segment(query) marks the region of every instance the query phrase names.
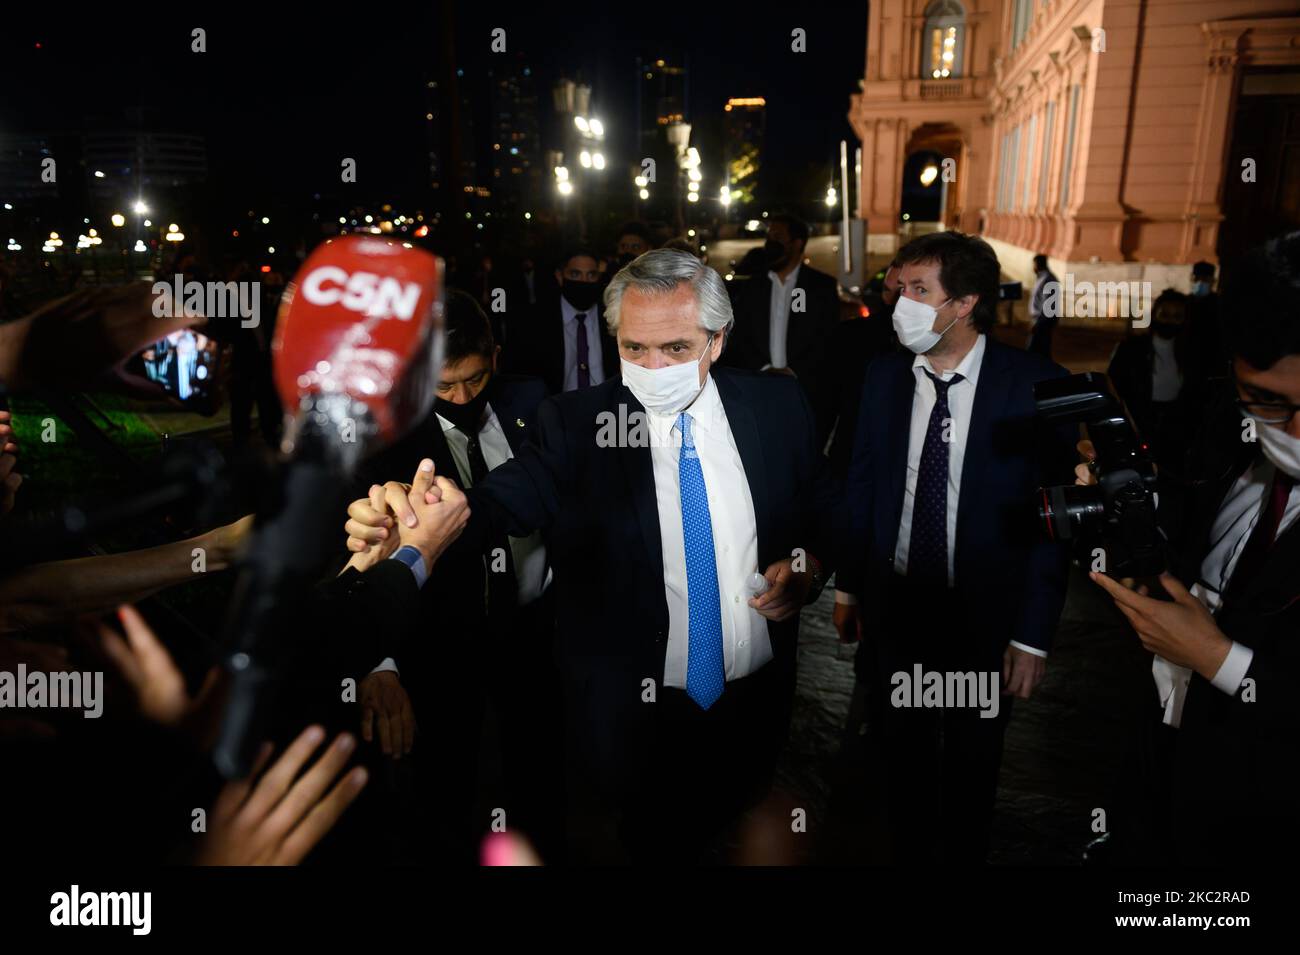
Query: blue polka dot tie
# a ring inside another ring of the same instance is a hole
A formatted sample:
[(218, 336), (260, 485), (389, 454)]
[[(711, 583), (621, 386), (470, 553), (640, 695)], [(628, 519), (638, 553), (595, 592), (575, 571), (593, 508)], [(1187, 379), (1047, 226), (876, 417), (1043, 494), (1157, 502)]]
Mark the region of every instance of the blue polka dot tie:
[(688, 594), (689, 626), (686, 692), (702, 708), (707, 710), (723, 693), (725, 680), (720, 599), (713, 535), (706, 487), (698, 455), (691, 433), (691, 417), (683, 412), (676, 423), (683, 438), (679, 459), (679, 478)]
[(923, 369), (935, 388), (936, 400), (929, 418), (920, 461), (913, 505), (910, 541), (907, 562), (907, 575), (912, 578), (920, 578), (940, 582), (946, 586), (948, 581), (947, 498), (949, 479), (949, 443), (951, 439), (951, 417), (948, 405), (948, 391), (951, 385), (963, 380), (963, 376), (955, 373), (950, 381), (944, 381)]

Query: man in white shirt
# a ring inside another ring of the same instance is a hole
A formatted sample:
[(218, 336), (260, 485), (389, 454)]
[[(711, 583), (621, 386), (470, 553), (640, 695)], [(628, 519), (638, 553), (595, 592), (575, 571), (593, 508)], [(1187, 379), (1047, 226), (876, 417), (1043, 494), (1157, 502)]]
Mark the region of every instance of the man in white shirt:
[[(1000, 268), (991, 247), (977, 238), (948, 231), (919, 237), (899, 252), (901, 294), (891, 318), (905, 352), (880, 356), (868, 367), (846, 489), (848, 512), (837, 580), (835, 623), (845, 641), (863, 640), (858, 671), (875, 682), (876, 718), (890, 758), (890, 826), (895, 860), (914, 862), (935, 856), (968, 863), (983, 861), (987, 850), (1004, 731), (1013, 698), (1027, 698), (1041, 679), (1065, 593), (1066, 553), (1031, 527), (1029, 502), (1058, 466), (1068, 474), (1070, 439), (1040, 427), (1034, 413), (1033, 384), (1066, 374), (1040, 356), (1000, 344), (986, 334), (994, 323)], [(977, 707), (969, 697), (912, 705), (921, 695), (898, 690), (919, 668), (945, 682), (966, 674), (996, 683), (1001, 694)]]
[[(608, 322), (618, 341), (622, 377), (544, 401), (539, 413), (539, 440), (468, 491), (472, 516), (463, 538), (473, 546), (502, 530), (515, 534), (544, 529), (555, 572), (557, 619), (573, 746), (595, 798), (612, 812), (625, 849), (633, 859), (692, 861), (746, 808), (767, 794), (786, 730), (793, 698), (799, 610), (824, 584), (834, 492), (814, 443), (812, 414), (796, 382), (785, 377), (752, 375), (716, 367), (733, 320), (722, 277), (686, 251), (663, 249), (647, 252), (615, 276), (606, 294)], [(405, 500), (397, 485), (392, 500)]]
[(723, 364), (797, 377), (817, 417), (819, 448), (824, 446), (835, 420), (834, 394), (831, 385), (832, 363), (832, 338), (841, 318), (836, 279), (804, 262), (809, 232), (807, 224), (792, 216), (778, 214), (769, 218), (767, 238), (763, 250), (768, 269), (748, 279), (737, 279), (735, 296), (736, 330)]
[[(1243, 255), (1223, 293), (1223, 305), (1231, 351), (1231, 380), (1203, 406), (1188, 408), (1195, 438), (1184, 457), (1191, 469), (1161, 468), (1158, 519), (1169, 540), (1170, 572), (1141, 586), (1092, 573), (1132, 625), (1144, 648), (1152, 652), (1159, 718), (1148, 724), (1144, 771), (1159, 781), (1116, 835), (1118, 852), (1153, 852), (1133, 861), (1215, 865), (1289, 862), (1300, 849), (1300, 827), (1295, 810), (1297, 717), (1296, 688), (1300, 662), (1300, 435), (1300, 235), (1297, 231)], [(1079, 483), (1092, 481), (1086, 466), (1079, 466)], [(1134, 850), (1148, 835), (1155, 841)]]

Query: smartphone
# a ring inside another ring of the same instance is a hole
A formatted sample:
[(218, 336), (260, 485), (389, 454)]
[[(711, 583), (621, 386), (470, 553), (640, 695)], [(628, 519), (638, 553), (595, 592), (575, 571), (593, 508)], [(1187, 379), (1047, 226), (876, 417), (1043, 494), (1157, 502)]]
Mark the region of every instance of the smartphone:
[(145, 377), (161, 386), (164, 392), (199, 413), (212, 413), (218, 401), (219, 374), (222, 349), (217, 341), (193, 329), (180, 329), (144, 349), (139, 355)]

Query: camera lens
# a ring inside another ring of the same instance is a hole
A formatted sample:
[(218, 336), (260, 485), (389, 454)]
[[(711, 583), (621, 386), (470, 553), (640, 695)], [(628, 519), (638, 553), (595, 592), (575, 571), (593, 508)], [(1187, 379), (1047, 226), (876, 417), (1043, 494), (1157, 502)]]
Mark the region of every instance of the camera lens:
[(1099, 488), (1090, 486), (1068, 485), (1059, 485), (1040, 490), (1039, 517), (1045, 524), (1049, 538), (1056, 540), (1068, 540), (1076, 538), (1087, 532), (1097, 533), (1105, 519), (1104, 499)]

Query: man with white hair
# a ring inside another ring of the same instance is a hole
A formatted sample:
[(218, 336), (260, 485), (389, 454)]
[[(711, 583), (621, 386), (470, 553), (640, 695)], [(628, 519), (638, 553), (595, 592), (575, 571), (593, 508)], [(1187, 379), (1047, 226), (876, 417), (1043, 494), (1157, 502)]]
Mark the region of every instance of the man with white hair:
[[(552, 558), (570, 737), (606, 805), (620, 815), (620, 835), (633, 860), (697, 859), (719, 832), (766, 793), (786, 731), (793, 694), (799, 610), (818, 595), (829, 572), (831, 492), (816, 445), (813, 415), (795, 379), (716, 367), (733, 323), (728, 295), (718, 274), (689, 253), (664, 248), (643, 254), (614, 276), (605, 294), (608, 328), (617, 339), (621, 374), (590, 388), (553, 396), (539, 408), (539, 439), (470, 490), (472, 518), (463, 535), (475, 548), (495, 534), (522, 536), (542, 528)], [(355, 545), (369, 543), (385, 517), (362, 499), (349, 508)], [(413, 520), (401, 484), (387, 486), (387, 505), (397, 520)]]

